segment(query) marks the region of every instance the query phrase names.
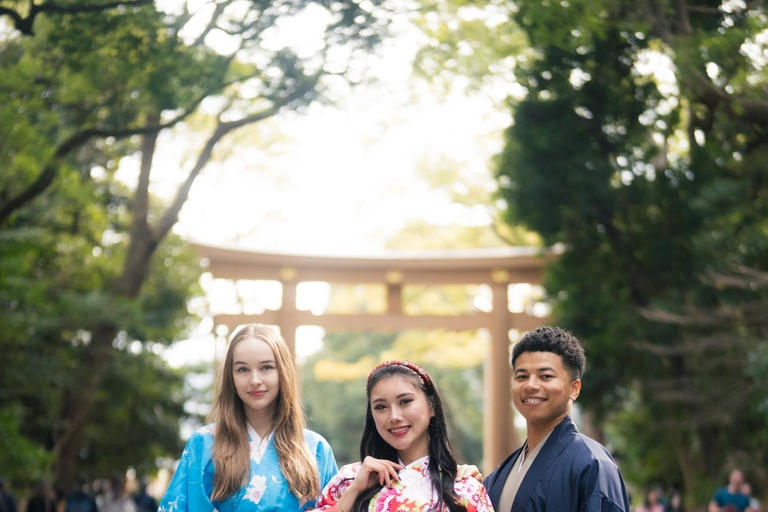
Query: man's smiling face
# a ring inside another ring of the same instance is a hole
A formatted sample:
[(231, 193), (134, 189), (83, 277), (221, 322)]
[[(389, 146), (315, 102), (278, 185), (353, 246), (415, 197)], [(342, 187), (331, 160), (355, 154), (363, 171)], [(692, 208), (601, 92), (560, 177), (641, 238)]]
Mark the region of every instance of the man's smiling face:
[(514, 405), (530, 426), (550, 427), (554, 428), (570, 411), (571, 405), (580, 392), (581, 381), (573, 378), (563, 364), (561, 356), (551, 352), (523, 352), (516, 360), (513, 369), (513, 381), (512, 392)]

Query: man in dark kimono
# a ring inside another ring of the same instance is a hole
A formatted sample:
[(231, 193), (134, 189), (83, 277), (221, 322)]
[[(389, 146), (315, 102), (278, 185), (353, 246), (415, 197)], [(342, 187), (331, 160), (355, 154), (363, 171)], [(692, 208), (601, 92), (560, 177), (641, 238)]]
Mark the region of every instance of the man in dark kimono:
[(623, 479), (614, 460), (602, 445), (580, 433), (569, 416), (573, 401), (579, 396), (586, 360), (582, 346), (571, 333), (557, 327), (541, 327), (524, 335), (514, 347), (511, 361), (513, 372), (512, 394), (515, 407), (526, 420), (527, 430), (527, 441), (486, 478), (484, 483), (496, 512), (629, 512), (628, 496)]

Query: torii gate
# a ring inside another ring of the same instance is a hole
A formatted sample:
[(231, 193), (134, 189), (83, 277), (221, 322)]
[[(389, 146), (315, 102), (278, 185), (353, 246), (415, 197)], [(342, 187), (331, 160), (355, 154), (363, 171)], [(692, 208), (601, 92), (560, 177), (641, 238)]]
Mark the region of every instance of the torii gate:
[[(511, 402), (510, 329), (526, 331), (549, 322), (547, 318), (537, 318), (524, 313), (510, 313), (508, 303), (508, 285), (522, 283), (537, 284), (541, 282), (543, 266), (554, 255), (533, 247), (514, 247), (495, 249), (415, 252), (387, 251), (371, 257), (338, 257), (256, 252), (209, 245), (194, 244), (196, 252), (209, 261), (208, 270), (215, 278), (278, 281), (284, 286), (282, 304), (279, 310), (266, 310), (260, 314), (218, 315), (214, 318), (215, 325), (227, 325), (231, 330), (239, 325), (256, 322), (279, 326), (283, 337), (295, 355), (295, 329), (301, 325), (316, 325), (328, 330), (396, 331), (409, 329), (488, 330), (490, 334), (490, 345), (484, 365), (484, 428), (483, 465), (486, 472), (492, 470), (520, 443), (513, 427), (513, 412)], [(316, 314), (296, 309), (296, 289), (298, 282), (317, 281), (341, 284), (384, 284), (387, 291), (387, 308), (384, 314)], [(493, 293), (493, 308), (491, 312), (479, 312), (463, 315), (407, 315), (402, 312), (402, 289), (404, 285), (445, 285), (450, 284), (488, 284)]]

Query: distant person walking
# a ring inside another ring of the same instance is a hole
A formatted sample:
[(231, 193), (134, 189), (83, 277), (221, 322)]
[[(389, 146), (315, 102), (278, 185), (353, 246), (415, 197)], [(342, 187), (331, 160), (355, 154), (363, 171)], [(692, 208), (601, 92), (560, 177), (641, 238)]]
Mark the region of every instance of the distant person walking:
[(761, 512), (761, 505), (759, 501), (753, 496), (751, 484), (747, 482), (743, 482), (741, 490), (742, 490), (742, 494), (746, 495), (749, 500), (749, 505), (746, 510), (749, 512)]
[(708, 512), (745, 512), (750, 503), (749, 497), (742, 493), (742, 486), (745, 481), (742, 470), (734, 469), (730, 472), (728, 485), (717, 489), (708, 507)]
[(679, 490), (675, 490), (670, 498), (668, 506), (666, 512), (686, 512), (683, 503), (682, 494)]
[(103, 505), (99, 512), (137, 512), (135, 503), (128, 494), (125, 486), (125, 482), (122, 476), (118, 475), (114, 475), (110, 480), (110, 486), (104, 497)]
[(83, 477), (78, 477), (76, 483), (76, 487), (67, 497), (66, 501), (65, 512), (98, 512), (97, 505), (95, 499), (87, 490), (87, 480)]
[(658, 491), (655, 489), (650, 489), (646, 491), (644, 498), (643, 503), (635, 509), (635, 512), (665, 512), (665, 508), (661, 501), (660, 502)]
[(143, 476), (139, 481), (138, 491), (133, 498), (137, 506), (138, 512), (157, 512), (158, 508), (157, 500), (147, 492), (148, 486), (148, 480)]
[(54, 498), (52, 489), (46, 480), (39, 480), (35, 486), (32, 496), (27, 503), (26, 512), (56, 512), (56, 504)]
[(17, 512), (17, 504), (14, 496), (10, 492), (6, 485), (6, 481), (4, 477), (0, 477), (0, 512)]

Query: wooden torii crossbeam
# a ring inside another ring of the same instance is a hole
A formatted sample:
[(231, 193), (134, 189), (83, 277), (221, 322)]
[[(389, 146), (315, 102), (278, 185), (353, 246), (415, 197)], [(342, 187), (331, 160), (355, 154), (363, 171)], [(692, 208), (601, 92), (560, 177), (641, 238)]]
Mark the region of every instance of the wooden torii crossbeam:
[[(409, 329), (489, 330), (491, 343), (485, 358), (484, 375), (485, 392), (483, 466), (486, 471), (495, 468), (519, 443), (513, 425), (513, 412), (511, 402), (511, 371), (509, 366), (510, 330), (526, 331), (547, 323), (548, 319), (508, 311), (508, 285), (524, 283), (535, 285), (541, 283), (544, 264), (555, 255), (533, 247), (515, 247), (496, 249), (412, 252), (386, 251), (373, 256), (315, 256), (296, 254), (257, 252), (210, 245), (193, 244), (199, 255), (207, 261), (209, 272), (216, 278), (234, 280), (264, 280), (279, 281), (283, 287), (282, 306), (277, 310), (266, 310), (260, 314), (217, 315), (214, 320), (216, 325), (227, 325), (231, 330), (239, 325), (255, 322), (277, 325), (290, 348), (295, 352), (295, 329), (302, 325), (315, 325), (331, 331), (397, 331)], [(357, 285), (384, 284), (387, 291), (387, 310), (382, 314), (317, 314), (296, 309), (296, 288), (299, 283), (308, 281)], [(478, 312), (462, 315), (408, 315), (402, 311), (402, 290), (404, 285), (454, 285), (459, 284), (489, 285), (493, 295), (492, 312)]]

